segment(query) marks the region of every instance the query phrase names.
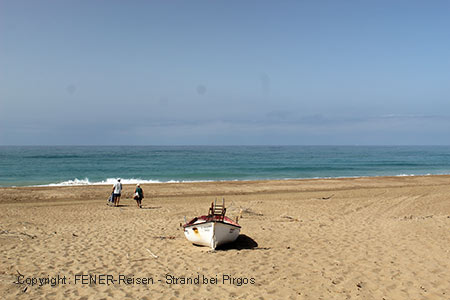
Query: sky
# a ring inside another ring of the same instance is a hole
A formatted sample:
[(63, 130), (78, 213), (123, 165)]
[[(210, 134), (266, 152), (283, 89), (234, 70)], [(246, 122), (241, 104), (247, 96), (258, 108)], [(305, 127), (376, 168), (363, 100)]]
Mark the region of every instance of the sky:
[(0, 145), (450, 145), (450, 1), (324, 1), (195, 1), (40, 1), (0, 0)]

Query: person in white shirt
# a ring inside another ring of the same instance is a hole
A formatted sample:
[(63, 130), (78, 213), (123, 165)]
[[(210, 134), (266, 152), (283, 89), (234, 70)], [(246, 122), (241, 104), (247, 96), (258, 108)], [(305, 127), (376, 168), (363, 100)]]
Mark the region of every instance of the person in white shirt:
[(122, 187), (121, 180), (122, 179), (118, 178), (116, 183), (113, 185), (113, 189), (114, 205), (117, 206), (119, 205), (119, 203), (121, 195)]

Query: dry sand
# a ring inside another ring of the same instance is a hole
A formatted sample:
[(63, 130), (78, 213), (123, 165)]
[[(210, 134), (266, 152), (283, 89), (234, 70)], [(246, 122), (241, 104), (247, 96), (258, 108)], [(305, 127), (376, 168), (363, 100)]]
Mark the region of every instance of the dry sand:
[[(138, 209), (131, 198), (134, 186), (125, 186), (120, 208), (108, 207), (105, 203), (111, 187), (105, 186), (19, 188), (0, 188), (0, 299), (257, 299), (450, 299), (450, 176), (426, 176), (421, 177), (392, 177), (341, 179), (163, 184), (144, 185), (144, 209)], [(236, 243), (215, 252), (189, 244), (179, 226), (185, 215), (189, 218), (206, 213), (212, 199), (225, 196), (228, 206), (228, 216), (235, 217), (242, 208), (241, 235)], [(131, 278), (151, 278), (154, 284), (87, 284), (75, 279), (87, 278), (80, 275), (110, 275), (117, 279), (122, 275)], [(198, 284), (168, 284), (166, 274), (177, 277), (218, 278), (218, 283)], [(32, 284), (33, 279), (59, 276), (67, 280), (55, 286)], [(236, 279), (234, 283), (223, 282), (223, 277)]]

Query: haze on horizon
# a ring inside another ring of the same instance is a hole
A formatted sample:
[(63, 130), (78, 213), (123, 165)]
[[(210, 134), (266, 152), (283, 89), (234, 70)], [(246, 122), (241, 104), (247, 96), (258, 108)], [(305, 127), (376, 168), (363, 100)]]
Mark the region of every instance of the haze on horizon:
[(436, 145), (449, 144), (450, 114), (450, 1), (440, 1), (128, 1), (16, 1), (0, 0), (0, 145), (228, 145), (247, 144), (318, 145)]

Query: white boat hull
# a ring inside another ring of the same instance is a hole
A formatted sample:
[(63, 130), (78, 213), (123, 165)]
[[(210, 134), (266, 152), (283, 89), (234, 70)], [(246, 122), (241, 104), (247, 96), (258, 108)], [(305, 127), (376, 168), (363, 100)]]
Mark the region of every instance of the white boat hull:
[(240, 227), (239, 227), (223, 222), (209, 221), (211, 222), (204, 222), (192, 225), (184, 228), (185, 237), (194, 244), (204, 246), (209, 246), (212, 250), (221, 245), (232, 242), (236, 240), (240, 233)]

